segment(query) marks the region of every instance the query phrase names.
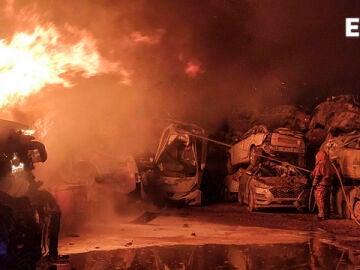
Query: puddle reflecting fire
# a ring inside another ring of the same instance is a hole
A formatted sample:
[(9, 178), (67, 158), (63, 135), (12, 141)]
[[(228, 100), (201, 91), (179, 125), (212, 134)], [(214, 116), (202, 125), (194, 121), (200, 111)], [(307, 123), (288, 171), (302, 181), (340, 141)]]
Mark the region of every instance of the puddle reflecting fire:
[(253, 269), (349, 269), (360, 268), (360, 252), (354, 250), (340, 249), (316, 239), (305, 243), (287, 244), (261, 245), (211, 245), (193, 246), (185, 245), (124, 249), (109, 251), (94, 251), (86, 253), (69, 255), (70, 264), (75, 270), (110, 269), (210, 269), (240, 269), (244, 270)]

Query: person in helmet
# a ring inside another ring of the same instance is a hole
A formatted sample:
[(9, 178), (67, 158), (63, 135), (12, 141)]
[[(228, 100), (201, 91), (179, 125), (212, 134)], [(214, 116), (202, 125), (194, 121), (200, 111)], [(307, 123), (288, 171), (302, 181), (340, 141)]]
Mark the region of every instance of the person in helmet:
[(327, 153), (321, 150), (317, 152), (315, 159), (315, 167), (313, 173), (314, 178), (312, 184), (314, 191), (314, 195), (316, 204), (318, 208), (318, 218), (321, 220), (329, 219), (330, 213), (330, 202), (331, 188), (333, 180), (333, 172), (331, 164)]

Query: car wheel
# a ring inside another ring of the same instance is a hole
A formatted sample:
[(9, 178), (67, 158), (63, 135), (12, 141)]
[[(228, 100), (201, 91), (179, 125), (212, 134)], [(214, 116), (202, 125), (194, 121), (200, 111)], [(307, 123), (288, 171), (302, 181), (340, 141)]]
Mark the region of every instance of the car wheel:
[(249, 161), (250, 165), (255, 165), (260, 161), (260, 157), (258, 156), (259, 152), (255, 146), (253, 146), (250, 148), (249, 157)]
[(249, 212), (254, 212), (256, 210), (255, 207), (255, 202), (253, 193), (250, 190), (249, 195), (248, 201), (249, 199), (248, 208)]
[(359, 200), (355, 203), (354, 208), (354, 216), (356, 220), (360, 220), (360, 202)]
[(346, 219), (351, 219), (351, 213), (348, 207), (346, 202), (344, 200), (342, 203), (342, 217)]

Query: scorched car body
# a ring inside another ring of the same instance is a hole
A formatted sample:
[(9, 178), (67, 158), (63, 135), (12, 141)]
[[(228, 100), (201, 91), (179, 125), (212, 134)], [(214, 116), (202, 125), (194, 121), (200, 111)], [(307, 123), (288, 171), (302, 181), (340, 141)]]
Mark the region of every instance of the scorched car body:
[[(328, 153), (329, 157), (333, 162), (339, 172), (350, 207), (352, 208), (353, 214), (356, 219), (360, 219), (360, 131), (353, 131), (351, 132), (339, 132), (335, 136), (329, 133), (326, 139), (320, 148)], [(339, 188), (336, 198), (337, 210), (344, 218), (351, 218), (351, 213), (345, 200), (343, 190)]]
[(176, 123), (168, 125), (163, 131), (155, 155), (154, 160), (156, 175), (144, 185), (151, 185), (159, 194), (160, 192), (166, 201), (190, 205), (201, 205), (202, 195), (200, 188), (203, 172), (205, 166), (207, 141), (200, 138), (205, 135), (205, 130), (193, 124)]

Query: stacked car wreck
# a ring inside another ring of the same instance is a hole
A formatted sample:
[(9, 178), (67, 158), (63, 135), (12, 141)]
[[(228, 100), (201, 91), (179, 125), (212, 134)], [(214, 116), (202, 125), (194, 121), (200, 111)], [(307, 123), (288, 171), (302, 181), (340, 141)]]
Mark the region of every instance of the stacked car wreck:
[[(261, 208), (268, 207), (294, 207), (302, 211), (305, 207), (309, 192), (308, 178), (298, 169), (304, 166), (305, 148), (305, 142), (301, 133), (287, 128), (277, 128), (271, 131), (264, 125), (255, 125), (239, 138), (235, 138), (235, 142), (228, 151), (228, 170), (230, 174), (236, 170), (237, 177), (233, 179), (238, 182), (238, 200), (240, 204), (246, 203), (251, 211)], [(250, 165), (245, 169), (243, 169), (245, 165)]]
[[(142, 178), (142, 190), (145, 195), (154, 194), (157, 200), (180, 203), (184, 205), (200, 205), (206, 197), (204, 190), (216, 189), (225, 201), (237, 201), (241, 204), (247, 204), (250, 211), (270, 207), (295, 208), (300, 211), (309, 210), (311, 194), (311, 172), (314, 167), (314, 158), (317, 150), (326, 150), (338, 173), (334, 183), (332, 211), (347, 218), (360, 216), (360, 191), (359, 187), (360, 177), (360, 107), (353, 96), (342, 95), (329, 98), (315, 107), (311, 114), (300, 107), (286, 105), (255, 111), (245, 108), (244, 114), (240, 108), (236, 109), (228, 119), (226, 130), (221, 130), (222, 137), (215, 139), (207, 134), (204, 129), (196, 125), (180, 122), (173, 122), (164, 128), (153, 158), (147, 165), (147, 171)], [(217, 169), (213, 170), (214, 164), (209, 165), (209, 149), (215, 150), (217, 157), (225, 156), (225, 161), (222, 165), (222, 157), (217, 160)], [(214, 185), (207, 180), (210, 166), (212, 175), (214, 171), (222, 172), (225, 167), (225, 175), (220, 173), (216, 177), (216, 182), (222, 182), (222, 185)], [(344, 186), (340, 189), (340, 184)]]

